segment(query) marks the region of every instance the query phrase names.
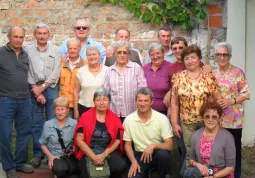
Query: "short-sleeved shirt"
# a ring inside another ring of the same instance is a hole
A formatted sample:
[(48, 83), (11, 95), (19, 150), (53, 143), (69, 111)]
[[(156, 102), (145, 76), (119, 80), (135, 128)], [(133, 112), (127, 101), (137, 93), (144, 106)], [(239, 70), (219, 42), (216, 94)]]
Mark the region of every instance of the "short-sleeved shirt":
[(139, 152), (143, 152), (145, 148), (152, 144), (160, 144), (164, 142), (164, 140), (173, 137), (172, 127), (170, 123), (170, 122), (166, 116), (154, 110), (152, 110), (152, 114), (150, 119), (147, 123), (143, 123), (140, 119), (137, 111), (134, 112), (125, 118), (123, 125), (124, 125), (124, 133), (123, 140), (127, 141), (131, 141), (135, 144), (134, 145), (135, 150)]
[(93, 96), (94, 96), (94, 92), (99, 88), (103, 86), (104, 76), (109, 67), (105, 66), (102, 66), (102, 70), (95, 76), (89, 71), (88, 66), (88, 65), (81, 67), (78, 71), (76, 75), (79, 79), (81, 84), (80, 94), (79, 95), (79, 99), (78, 103), (86, 107), (94, 107)]
[(58, 119), (54, 118), (50, 120), (49, 120), (44, 123), (42, 134), (39, 140), (40, 144), (42, 145), (46, 145), (48, 149), (51, 154), (58, 157), (62, 156), (63, 152), (62, 153), (62, 148), (58, 140), (58, 137), (56, 129), (59, 129), (63, 140), (65, 145), (67, 148), (71, 145), (73, 144), (74, 129), (75, 129), (77, 122), (77, 121), (71, 118), (68, 118), (64, 127), (60, 128), (57, 122), (57, 120)]
[[(218, 70), (214, 70), (213, 72), (215, 76), (218, 83), (220, 92), (222, 97), (225, 98), (235, 98), (239, 96), (244, 96), (248, 98), (250, 98), (250, 91), (248, 86), (248, 82), (243, 71), (239, 68), (232, 65), (229, 71), (226, 76), (224, 75), (219, 75)], [(224, 113), (224, 115), (221, 123), (224, 128), (232, 128), (234, 129), (243, 127), (244, 115), (244, 104), (242, 103), (237, 103), (239, 104), (234, 104), (227, 107), (223, 109)]]
[(153, 71), (151, 63), (144, 65), (143, 68), (148, 87), (149, 88), (153, 91), (154, 96), (154, 100), (152, 106), (153, 109), (157, 111), (163, 111), (167, 110), (167, 108), (164, 104), (163, 101), (165, 94), (169, 91), (171, 83), (171, 82), (168, 75), (170, 62), (166, 61), (164, 61), (161, 67), (158, 68), (156, 72)]
[(215, 78), (211, 72), (205, 75), (201, 70), (200, 75), (196, 80), (190, 80), (187, 74), (187, 70), (183, 71), (178, 73), (173, 76), (172, 81), (173, 86), (172, 87), (172, 95), (175, 96), (179, 96), (180, 102), (180, 119), (182, 123), (187, 124), (197, 123), (202, 122), (202, 118), (199, 113), (202, 106), (208, 99), (212, 99), (213, 95), (214, 92), (218, 92), (219, 88)]

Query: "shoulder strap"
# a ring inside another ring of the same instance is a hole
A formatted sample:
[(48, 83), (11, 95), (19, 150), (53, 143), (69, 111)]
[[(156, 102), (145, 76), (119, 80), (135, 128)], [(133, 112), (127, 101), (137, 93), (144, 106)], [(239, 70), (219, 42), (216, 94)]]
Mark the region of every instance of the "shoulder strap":
[(66, 149), (65, 144), (64, 146), (64, 142), (61, 136), (60, 130), (56, 128), (55, 128), (58, 136), (58, 140), (62, 148), (62, 149)]

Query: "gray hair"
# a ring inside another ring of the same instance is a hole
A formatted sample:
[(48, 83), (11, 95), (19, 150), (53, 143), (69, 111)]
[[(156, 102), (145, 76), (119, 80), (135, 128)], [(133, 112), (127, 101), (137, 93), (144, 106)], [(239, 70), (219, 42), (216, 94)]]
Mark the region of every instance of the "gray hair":
[(80, 19), (76, 20), (76, 21), (73, 26), (73, 28), (76, 27), (78, 22), (83, 22), (87, 24), (87, 28), (88, 26), (90, 29), (90, 24), (88, 20), (84, 19)]
[(68, 48), (70, 43), (71, 42), (75, 41), (78, 42), (78, 44), (81, 48), (81, 44), (80, 40), (75, 39), (71, 39), (69, 40), (68, 40), (66, 45), (67, 45)]
[(217, 43), (214, 48), (214, 52), (216, 53), (219, 48), (223, 47), (227, 49), (229, 54), (232, 54), (232, 47), (229, 43), (225, 42), (219, 42), (221, 43)]
[(116, 51), (119, 47), (127, 47), (130, 54), (130, 49), (131, 51), (130, 47), (131, 49), (130, 44), (130, 43), (126, 41), (117, 41), (116, 44), (115, 42), (113, 46), (114, 48), (115, 53)]
[(164, 48), (160, 43), (156, 42), (155, 42), (151, 44), (150, 44), (148, 48), (148, 52), (150, 55), (150, 52), (156, 49), (161, 49), (161, 50), (164, 55)]
[(145, 87), (141, 88), (136, 91), (135, 99), (137, 102), (137, 98), (139, 94), (148, 95), (150, 95), (151, 101), (153, 100), (154, 96), (154, 95), (151, 89), (147, 88), (148, 87)]
[(23, 31), (25, 35), (25, 29), (19, 26), (12, 26), (8, 28), (7, 31), (7, 36), (9, 36), (10, 37), (12, 33), (14, 27), (15, 28), (19, 28), (23, 30)]
[(109, 90), (108, 90), (104, 88), (100, 88), (96, 90), (93, 97), (93, 101), (95, 101), (96, 98), (101, 96), (105, 96), (109, 98), (110, 102), (111, 100), (111, 96)]
[(43, 28), (47, 28), (47, 29), (50, 34), (50, 30), (48, 25), (43, 23), (37, 23), (34, 28), (34, 31), (33, 31), (35, 35), (37, 29)]
[(97, 46), (88, 46), (86, 52), (87, 53), (89, 51), (95, 50), (96, 51), (100, 54), (98, 55), (101, 55), (100, 51)]

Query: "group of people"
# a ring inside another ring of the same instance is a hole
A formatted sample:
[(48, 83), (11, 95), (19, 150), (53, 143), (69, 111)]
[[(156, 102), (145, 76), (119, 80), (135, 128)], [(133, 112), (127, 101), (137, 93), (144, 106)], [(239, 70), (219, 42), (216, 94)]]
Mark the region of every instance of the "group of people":
[[(170, 159), (175, 140), (181, 157), (182, 172), (181, 177), (208, 178), (232, 177), (241, 178), (241, 143), (244, 114), (243, 102), (251, 97), (244, 71), (230, 63), (232, 51), (231, 45), (225, 42), (220, 43), (215, 46), (214, 58), (218, 65), (218, 69), (213, 70), (209, 65), (204, 65), (201, 61), (202, 56), (199, 47), (193, 44), (189, 45), (184, 37), (174, 37), (171, 41), (171, 28), (164, 26), (158, 30), (158, 42), (149, 45), (148, 54), (144, 61), (138, 50), (129, 46), (130, 34), (128, 29), (120, 28), (115, 31), (115, 42), (106, 48), (100, 43), (88, 37), (90, 30), (88, 21), (81, 19), (76, 21), (73, 27), (75, 38), (65, 40), (59, 48), (49, 42), (50, 30), (46, 24), (42, 23), (36, 24), (34, 30), (35, 44), (22, 47), (26, 31), (22, 28), (17, 26), (11, 27), (8, 32), (8, 43), (0, 49), (0, 151), (3, 168), (8, 178), (19, 178), (17, 171), (28, 173), (33, 173), (33, 168), (39, 167), (43, 159), (46, 159), (49, 167), (58, 178), (86, 178), (91, 177), (90, 166), (97, 166), (103, 169), (107, 164), (112, 178), (119, 178), (127, 172), (129, 178), (148, 178), (150, 171), (156, 171), (159, 178), (165, 178), (174, 161)], [(25, 164), (28, 158), (28, 142), (33, 136), (33, 147), (34, 157), (31, 161), (32, 167)], [(14, 158), (11, 151), (13, 121), (16, 132), (16, 146)]]

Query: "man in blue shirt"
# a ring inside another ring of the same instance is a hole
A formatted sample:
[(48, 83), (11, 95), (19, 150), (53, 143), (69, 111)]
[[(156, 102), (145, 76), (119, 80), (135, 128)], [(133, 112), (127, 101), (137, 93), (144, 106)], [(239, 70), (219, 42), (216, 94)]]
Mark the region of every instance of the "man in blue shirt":
[[(81, 44), (81, 49), (80, 54), (81, 58), (86, 59), (87, 59), (86, 51), (88, 46), (97, 46), (101, 54), (100, 58), (100, 62), (102, 63), (104, 59), (105, 55), (105, 47), (100, 43), (88, 37), (90, 30), (89, 23), (87, 20), (83, 19), (78, 19), (80, 20), (77, 20), (73, 27), (74, 32), (75, 36), (76, 39), (80, 40)], [(67, 47), (67, 41), (71, 39), (68, 39), (63, 42), (62, 43), (60, 47), (60, 52), (63, 58), (66, 58), (67, 54), (68, 56)]]

